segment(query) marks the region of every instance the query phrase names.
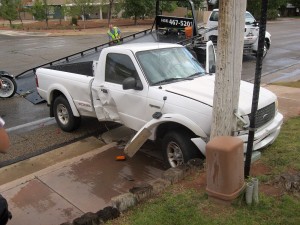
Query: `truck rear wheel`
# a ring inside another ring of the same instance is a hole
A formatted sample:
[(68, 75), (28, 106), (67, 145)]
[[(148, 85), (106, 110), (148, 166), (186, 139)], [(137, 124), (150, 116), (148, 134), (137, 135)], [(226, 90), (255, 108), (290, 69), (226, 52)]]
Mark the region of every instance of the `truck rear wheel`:
[(165, 161), (167, 167), (176, 167), (185, 163), (189, 160), (193, 158), (200, 158), (201, 156), (200, 152), (193, 142), (190, 140), (192, 136), (185, 132), (173, 131), (171, 131), (165, 135), (162, 141), (162, 146), (163, 154)]
[(54, 100), (53, 111), (54, 109), (54, 114), (56, 121), (59, 126), (63, 131), (70, 132), (78, 128), (80, 124), (81, 119), (80, 117), (76, 117), (74, 116), (71, 108), (68, 101), (65, 97), (61, 96), (59, 96)]

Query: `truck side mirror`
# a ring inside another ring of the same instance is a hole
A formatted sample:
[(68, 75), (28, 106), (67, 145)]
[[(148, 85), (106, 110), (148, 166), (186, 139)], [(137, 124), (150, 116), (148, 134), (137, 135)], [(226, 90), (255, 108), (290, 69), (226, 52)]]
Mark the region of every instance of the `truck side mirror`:
[(132, 77), (129, 77), (125, 79), (122, 84), (123, 85), (123, 89), (126, 90), (132, 89), (137, 90), (141, 90), (143, 89), (142, 84), (140, 80), (136, 80), (136, 79)]
[(212, 65), (209, 70), (209, 73), (215, 73), (216, 71), (216, 65)]

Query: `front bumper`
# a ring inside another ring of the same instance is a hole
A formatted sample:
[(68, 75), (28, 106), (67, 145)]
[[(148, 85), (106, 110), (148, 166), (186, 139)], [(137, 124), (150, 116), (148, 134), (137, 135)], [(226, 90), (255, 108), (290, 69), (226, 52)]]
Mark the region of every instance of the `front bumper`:
[[(253, 151), (255, 151), (265, 147), (273, 143), (279, 134), (280, 132), (281, 126), (283, 122), (283, 117), (281, 113), (277, 112), (273, 120), (272, 120), (267, 124), (255, 132), (253, 147)], [(206, 143), (202, 138), (198, 137), (196, 138), (192, 138), (191, 141), (196, 145), (203, 155), (206, 155)], [(235, 136), (243, 140), (244, 146), (244, 153), (246, 153), (248, 140), (248, 133), (244, 134)]]
[[(277, 111), (276, 115), (273, 120), (262, 128), (258, 129), (255, 133), (253, 147), (253, 151), (255, 151), (265, 147), (273, 143), (279, 134), (280, 132), (281, 126), (283, 122), (283, 115)], [(246, 152), (248, 141), (248, 134), (243, 135), (238, 136), (236, 136), (242, 139), (244, 143), (244, 152)]]

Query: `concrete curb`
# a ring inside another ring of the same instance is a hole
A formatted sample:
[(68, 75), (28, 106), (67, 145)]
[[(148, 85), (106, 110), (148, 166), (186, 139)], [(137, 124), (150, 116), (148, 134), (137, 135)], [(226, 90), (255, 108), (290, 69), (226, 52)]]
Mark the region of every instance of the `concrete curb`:
[(111, 206), (106, 207), (96, 213), (89, 212), (84, 214), (80, 217), (74, 219), (72, 223), (63, 223), (59, 225), (99, 225), (104, 223), (109, 220), (112, 220), (119, 217), (121, 213), (130, 209), (135, 206), (140, 202), (146, 199), (154, 196), (164, 191), (168, 187), (173, 184), (175, 184), (182, 180), (186, 177), (199, 170), (203, 169), (204, 161), (201, 159), (191, 159), (188, 163), (175, 168), (171, 168), (167, 170), (163, 173), (162, 178), (155, 179), (145, 183), (133, 187), (126, 193), (121, 194), (112, 198), (111, 201)]

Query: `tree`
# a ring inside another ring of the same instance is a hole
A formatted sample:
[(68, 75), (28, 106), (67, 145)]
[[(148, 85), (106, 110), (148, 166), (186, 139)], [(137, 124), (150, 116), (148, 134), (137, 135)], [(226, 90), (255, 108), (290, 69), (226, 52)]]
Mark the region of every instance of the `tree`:
[(112, 9), (114, 2), (114, 0), (109, 0), (109, 4), (108, 15), (108, 24), (110, 24), (112, 13)]
[[(138, 0), (140, 1), (132, 0), (122, 0), (121, 3), (121, 8), (125, 10), (124, 11), (125, 16), (132, 16), (134, 17), (135, 25), (137, 24), (137, 18), (141, 16), (142, 17), (147, 14), (147, 15), (151, 15), (155, 12), (155, 8), (156, 0)], [(160, 10), (165, 11), (171, 12), (172, 11), (177, 7), (176, 2), (176, 1), (171, 2), (169, 1), (161, 1), (160, 4)]]
[(89, 13), (91, 13), (91, 12), (93, 8), (93, 4), (95, 0), (69, 0), (69, 3), (73, 3), (74, 5), (69, 8), (68, 13), (69, 14), (73, 17), (76, 16), (81, 15), (83, 20), (84, 28), (85, 30), (86, 26), (85, 21)]
[(122, 1), (121, 2), (121, 8), (125, 9), (124, 10), (124, 15), (128, 17), (132, 16), (134, 17), (135, 25), (137, 24), (137, 19), (139, 16), (143, 16), (146, 12), (147, 11), (146, 9), (149, 2), (151, 6), (152, 0), (149, 0), (147, 4), (145, 0), (138, 0), (140, 1), (132, 0), (124, 0)]
[(12, 25), (12, 21), (16, 20), (18, 18), (17, 5), (17, 1), (11, 0), (2, 0), (1, 3), (0, 12), (0, 16), (4, 19), (9, 21), (10, 25), (11, 27)]
[(35, 19), (39, 21), (41, 21), (45, 20), (46, 25), (46, 29), (48, 29), (48, 16), (49, 6), (47, 4), (47, 0), (35, 0), (35, 1), (31, 9), (31, 12)]
[[(198, 8), (202, 6), (204, 1), (206, 0), (193, 0), (194, 6), (196, 8)], [(189, 3), (186, 1), (177, 1), (177, 5), (180, 7), (189, 7)]]
[[(278, 10), (281, 6), (285, 6), (290, 0), (271, 0), (273, 1), (268, 1), (268, 7), (267, 18), (270, 19), (276, 19), (278, 15)], [(261, 0), (248, 0), (247, 3), (247, 11), (251, 12), (254, 16), (256, 19), (260, 18)]]
[(299, 6), (300, 8), (300, 0), (288, 0), (288, 4), (289, 3), (293, 5), (298, 8)]
[(22, 0), (16, 0), (17, 11), (18, 13), (18, 17), (20, 20), (23, 28), (23, 23), (21, 15), (21, 12), (24, 12), (24, 8)]

